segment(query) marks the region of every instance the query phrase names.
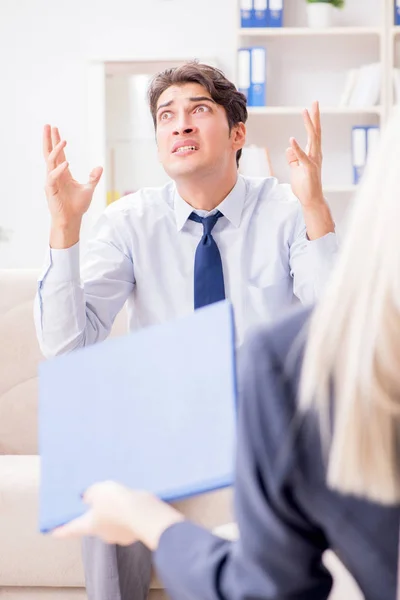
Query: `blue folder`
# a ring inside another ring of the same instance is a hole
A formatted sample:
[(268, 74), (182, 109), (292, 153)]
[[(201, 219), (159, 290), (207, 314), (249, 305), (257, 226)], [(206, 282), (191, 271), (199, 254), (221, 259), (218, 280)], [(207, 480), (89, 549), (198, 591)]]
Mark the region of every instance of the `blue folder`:
[(235, 346), (232, 306), (227, 300), (196, 311), (185, 317), (104, 342), (43, 362), (39, 368), (39, 441), (41, 464), (39, 525), (41, 532), (47, 532), (84, 513), (86, 509), (80, 495), (93, 483), (105, 480), (114, 480), (133, 488), (149, 490), (167, 502), (231, 485), (233, 478), (236, 414)]

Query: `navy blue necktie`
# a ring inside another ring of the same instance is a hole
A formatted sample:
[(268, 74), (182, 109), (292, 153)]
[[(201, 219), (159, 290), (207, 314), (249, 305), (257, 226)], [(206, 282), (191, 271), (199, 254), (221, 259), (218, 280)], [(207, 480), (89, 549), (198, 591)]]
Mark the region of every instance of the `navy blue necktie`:
[(220, 253), (217, 245), (211, 234), (211, 232), (218, 219), (223, 216), (218, 210), (214, 215), (203, 218), (192, 212), (189, 218), (194, 221), (203, 224), (203, 235), (196, 249), (194, 269), (194, 309), (225, 299), (225, 293), (222, 263)]

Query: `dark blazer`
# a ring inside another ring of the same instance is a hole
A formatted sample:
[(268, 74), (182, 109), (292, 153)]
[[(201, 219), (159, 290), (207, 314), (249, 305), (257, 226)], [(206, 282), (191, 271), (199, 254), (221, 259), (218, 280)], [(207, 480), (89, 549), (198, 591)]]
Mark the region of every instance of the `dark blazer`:
[(367, 600), (395, 600), (400, 506), (387, 507), (336, 493), (327, 488), (318, 427), (314, 413), (299, 417), (296, 404), (309, 312), (301, 310), (273, 327), (259, 330), (251, 336), (239, 354), (239, 412), (235, 496), (235, 511), (240, 534), (239, 542), (230, 543), (189, 522), (173, 525), (162, 536), (155, 557), (156, 569), (172, 600), (214, 599), (239, 600), (322, 600), (328, 598), (332, 583), (331, 576), (322, 563), (322, 553), (329, 548), (335, 551), (355, 579)]

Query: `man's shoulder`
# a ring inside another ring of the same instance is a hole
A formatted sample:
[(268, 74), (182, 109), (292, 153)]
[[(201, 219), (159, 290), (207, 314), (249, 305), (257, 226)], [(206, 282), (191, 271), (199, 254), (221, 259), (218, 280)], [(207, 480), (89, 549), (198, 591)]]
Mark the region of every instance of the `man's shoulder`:
[(277, 207), (295, 212), (299, 210), (300, 206), (300, 202), (294, 194), (289, 183), (280, 183), (277, 177), (270, 177), (242, 177), (245, 180), (247, 193), (249, 197), (254, 199), (260, 207)]

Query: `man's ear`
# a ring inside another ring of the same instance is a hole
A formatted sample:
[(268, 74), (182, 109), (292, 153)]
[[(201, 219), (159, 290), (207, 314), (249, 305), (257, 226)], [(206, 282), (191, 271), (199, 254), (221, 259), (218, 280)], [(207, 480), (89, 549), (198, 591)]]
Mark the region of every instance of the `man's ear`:
[(233, 145), (233, 149), (236, 151), (243, 148), (246, 142), (246, 127), (244, 123), (240, 122), (232, 127), (231, 134), (232, 141)]

